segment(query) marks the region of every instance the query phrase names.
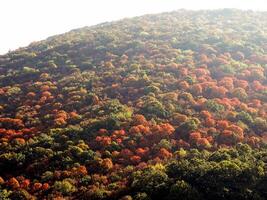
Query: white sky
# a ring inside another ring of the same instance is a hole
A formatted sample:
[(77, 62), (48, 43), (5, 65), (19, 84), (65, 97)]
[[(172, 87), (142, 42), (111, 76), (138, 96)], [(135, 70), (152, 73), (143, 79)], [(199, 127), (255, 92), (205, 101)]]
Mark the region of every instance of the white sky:
[(9, 50), (13, 50), (19, 47), (26, 46), (31, 42), (41, 40), (53, 35), (62, 33), (80, 27), (94, 25), (103, 22), (115, 20), (123, 18), (141, 15), (145, 14), (176, 10), (181, 8), (198, 10), (196, 9), (238, 8), (241, 9), (262, 10), (267, 11), (267, 0), (0, 0), (0, 54), (4, 54)]

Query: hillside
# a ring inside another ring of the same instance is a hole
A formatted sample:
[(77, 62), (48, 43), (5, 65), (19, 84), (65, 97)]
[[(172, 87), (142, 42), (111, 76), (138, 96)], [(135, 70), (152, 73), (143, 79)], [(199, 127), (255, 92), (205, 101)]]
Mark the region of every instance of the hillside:
[(267, 52), (267, 13), (224, 9), (212, 11), (192, 11), (180, 10), (175, 12), (141, 16), (79, 29), (60, 35), (54, 36), (0, 56), (0, 199), (104, 199), (139, 200), (206, 199), (267, 199)]

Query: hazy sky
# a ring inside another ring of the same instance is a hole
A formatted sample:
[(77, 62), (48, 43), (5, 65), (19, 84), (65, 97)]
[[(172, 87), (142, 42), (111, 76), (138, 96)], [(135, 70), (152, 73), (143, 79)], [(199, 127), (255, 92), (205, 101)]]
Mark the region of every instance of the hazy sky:
[(33, 41), (41, 40), (53, 35), (63, 33), (72, 29), (97, 24), (103, 22), (115, 20), (123, 18), (141, 15), (151, 13), (176, 10), (181, 8), (192, 9), (205, 9), (228, 8), (233, 8), (257, 10), (267, 10), (267, 0), (0, 0), (0, 54), (6, 53), (8, 50), (12, 50), (27, 45)]

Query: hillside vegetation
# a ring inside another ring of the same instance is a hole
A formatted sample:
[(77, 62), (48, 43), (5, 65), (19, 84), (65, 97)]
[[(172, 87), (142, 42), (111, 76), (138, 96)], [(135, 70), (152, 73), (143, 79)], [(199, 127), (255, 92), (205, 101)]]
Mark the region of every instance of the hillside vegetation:
[(106, 199), (137, 200), (172, 200), (176, 199), (187, 200), (241, 199), (258, 200), (267, 199), (267, 17), (267, 13), (224, 9), (213, 11), (191, 11), (181, 10), (174, 12), (143, 16), (79, 29), (38, 42), (0, 56), (0, 200), (77, 199), (102, 200)]

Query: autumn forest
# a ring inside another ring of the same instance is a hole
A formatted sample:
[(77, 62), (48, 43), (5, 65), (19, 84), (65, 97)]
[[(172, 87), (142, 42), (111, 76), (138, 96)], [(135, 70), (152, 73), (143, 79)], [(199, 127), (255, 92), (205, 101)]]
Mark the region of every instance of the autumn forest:
[(223, 9), (211, 11), (196, 11), (180, 10), (173, 12), (135, 17), (78, 29), (37, 42), (0, 56), (0, 200), (117, 200), (215, 200), (233, 199), (238, 200), (267, 200), (267, 12), (260, 12)]

